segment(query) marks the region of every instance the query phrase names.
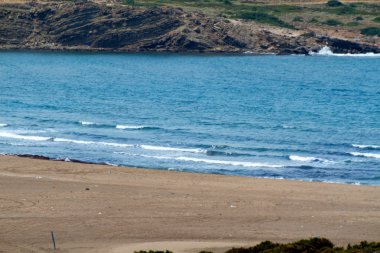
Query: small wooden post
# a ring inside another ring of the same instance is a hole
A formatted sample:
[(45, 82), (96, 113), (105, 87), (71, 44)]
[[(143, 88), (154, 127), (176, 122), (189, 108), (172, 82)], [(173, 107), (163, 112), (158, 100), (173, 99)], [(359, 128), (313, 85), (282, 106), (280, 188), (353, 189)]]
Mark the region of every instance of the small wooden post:
[(54, 250), (56, 250), (56, 244), (55, 240), (54, 233), (55, 232), (51, 231), (51, 236), (53, 244)]

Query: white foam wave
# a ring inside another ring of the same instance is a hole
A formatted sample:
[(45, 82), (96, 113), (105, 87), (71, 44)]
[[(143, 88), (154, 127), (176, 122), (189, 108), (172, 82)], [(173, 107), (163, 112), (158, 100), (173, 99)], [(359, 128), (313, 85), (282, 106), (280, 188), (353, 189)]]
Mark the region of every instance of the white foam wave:
[(147, 150), (164, 151), (175, 151), (182, 152), (199, 153), (207, 153), (207, 150), (199, 149), (182, 148), (166, 147), (160, 146), (144, 145), (139, 146), (143, 149)]
[(380, 159), (380, 154), (372, 153), (365, 153), (355, 152), (351, 152), (350, 155), (360, 157), (364, 157), (371, 158)]
[(223, 165), (227, 165), (243, 167), (265, 168), (280, 168), (285, 167), (282, 165), (272, 164), (252, 162), (233, 161), (217, 160), (205, 159), (190, 157), (183, 157), (185, 156), (178, 157), (160, 156), (156, 156), (140, 155), (143, 157), (159, 159), (171, 159), (179, 161), (197, 162), (210, 164)]
[(289, 159), (293, 161), (304, 162), (330, 162), (329, 160), (315, 157), (307, 157), (295, 155), (289, 155)]
[(294, 129), (297, 127), (290, 125), (285, 124), (280, 126), (284, 129)]
[(0, 137), (14, 139), (18, 139), (34, 141), (50, 141), (53, 139), (50, 137), (39, 136), (23, 135), (17, 134), (9, 132), (0, 132)]
[(141, 129), (145, 128), (145, 126), (131, 125), (116, 125), (116, 129), (122, 129), (120, 130), (131, 129)]
[(333, 53), (331, 49), (327, 46), (324, 46), (320, 51), (316, 53), (314, 52), (309, 52), (309, 55), (324, 56), (330, 56), (347, 57), (380, 57), (380, 54), (376, 54), (371, 52), (370, 53), (366, 53), (352, 54), (351, 53), (345, 54)]
[(7, 124), (1, 124), (0, 122), (0, 127), (7, 127), (9, 125)]
[(285, 167), (282, 165), (271, 164), (263, 163), (248, 162), (236, 161), (231, 161), (217, 160), (205, 159), (186, 157), (179, 157), (175, 159), (177, 160), (184, 161), (189, 161), (206, 163), (211, 164), (231, 165), (233, 166), (252, 167), (261, 167), (274, 168), (278, 168)]
[(376, 145), (366, 145), (352, 144), (353, 147), (363, 149), (370, 149), (368, 148), (376, 149), (380, 149), (380, 146)]
[(53, 141), (56, 142), (65, 142), (78, 144), (89, 145), (99, 145), (117, 147), (132, 147), (135, 145), (127, 144), (118, 143), (106, 142), (99, 142), (89, 141), (77, 140), (61, 138), (54, 138)]
[(94, 122), (84, 121), (79, 121), (80, 124), (85, 126), (94, 125), (96, 124)]

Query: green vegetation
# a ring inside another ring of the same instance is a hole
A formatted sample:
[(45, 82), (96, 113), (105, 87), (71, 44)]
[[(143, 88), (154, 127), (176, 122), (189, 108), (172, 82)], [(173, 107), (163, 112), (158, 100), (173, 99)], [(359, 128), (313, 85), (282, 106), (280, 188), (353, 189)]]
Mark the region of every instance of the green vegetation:
[(360, 23), (355, 21), (350, 22), (346, 23), (346, 26), (352, 27), (360, 25)]
[[(270, 241), (265, 241), (255, 246), (246, 248), (232, 248), (224, 253), (376, 253), (380, 252), (380, 242), (371, 242), (363, 241), (356, 245), (351, 246), (349, 243), (346, 248), (340, 247), (335, 247), (333, 243), (327, 239), (323, 238), (313, 238), (306, 240), (300, 240), (295, 242), (289, 243), (284, 244), (274, 243)], [(134, 253), (173, 253), (170, 251), (151, 251), (137, 251)], [(202, 251), (198, 253), (211, 253), (213, 252), (207, 251)]]
[(239, 17), (239, 18), (253, 20), (261, 23), (265, 23), (276, 26), (292, 29), (295, 27), (281, 20), (276, 17), (265, 13), (259, 12), (243, 12)]
[(334, 26), (343, 25), (343, 23), (337, 20), (333, 19), (329, 19), (327, 20), (323, 23), (330, 26)]
[(339, 2), (341, 1), (335, 0), (329, 0), (326, 5), (330, 7), (336, 7), (343, 6), (343, 3)]
[(151, 250), (147, 251), (136, 251), (133, 253), (174, 253), (170, 251), (169, 250), (161, 251), (160, 251)]
[(361, 33), (364, 35), (371, 36), (380, 36), (380, 27), (366, 27), (368, 28), (361, 29)]
[(273, 243), (269, 241), (263, 242), (253, 247), (247, 248), (233, 248), (225, 253), (371, 253), (380, 252), (380, 242), (378, 243), (373, 242), (371, 243), (364, 241), (357, 245), (352, 246), (348, 244), (347, 248), (334, 247), (333, 243), (327, 239), (323, 238), (312, 238), (308, 240), (301, 240), (293, 243), (283, 244)]
[(133, 0), (122, 0), (123, 2), (123, 4), (130, 5), (134, 6), (135, 5), (135, 1)]
[[(207, 15), (217, 17), (222, 17), (228, 19), (238, 19), (249, 20), (274, 26), (293, 29), (303, 28), (311, 24), (314, 26), (321, 26), (321, 29), (337, 26), (345, 27), (360, 33), (363, 28), (367, 26), (369, 27), (380, 22), (380, 3), (343, 3), (338, 0), (325, 0), (325, 4), (318, 3), (314, 4), (296, 4), (291, 0), (282, 0), (280, 4), (278, 0), (254, 0), (250, 1), (240, 0), (119, 0), (124, 4), (137, 7), (153, 7), (164, 6), (180, 8), (186, 11), (200, 11)], [(287, 1), (294, 3), (287, 5)]]
[(293, 22), (300, 22), (304, 21), (303, 17), (299, 16), (297, 16), (293, 18)]

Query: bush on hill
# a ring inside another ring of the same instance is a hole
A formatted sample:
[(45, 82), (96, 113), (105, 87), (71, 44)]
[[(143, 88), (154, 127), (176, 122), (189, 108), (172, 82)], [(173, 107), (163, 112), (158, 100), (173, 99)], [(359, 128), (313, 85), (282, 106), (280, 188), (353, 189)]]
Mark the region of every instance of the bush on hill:
[(379, 36), (380, 38), (380, 27), (366, 27), (368, 28), (361, 29), (361, 33), (364, 35), (371, 36)]
[(323, 23), (330, 26), (334, 26), (343, 25), (343, 23), (337, 20), (333, 19), (329, 19), (327, 20)]
[(284, 28), (295, 29), (295, 27), (290, 24), (287, 23), (274, 16), (270, 15), (266, 13), (258, 12), (244, 12), (240, 14), (239, 18), (252, 20), (257, 22), (270, 24), (271, 25), (282, 27)]
[(337, 0), (329, 0), (326, 5), (330, 7), (336, 7), (343, 6), (343, 3)]

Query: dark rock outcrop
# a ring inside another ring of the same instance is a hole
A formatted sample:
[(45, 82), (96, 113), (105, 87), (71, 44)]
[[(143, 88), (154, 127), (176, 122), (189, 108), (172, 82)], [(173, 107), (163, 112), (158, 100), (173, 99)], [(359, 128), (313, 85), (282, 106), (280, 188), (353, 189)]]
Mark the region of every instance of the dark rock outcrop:
[(210, 18), (199, 12), (187, 13), (180, 9), (162, 8), (140, 9), (117, 4), (109, 5), (84, 2), (61, 2), (18, 4), (0, 4), (0, 49), (31, 49), (54, 50), (77, 50), (143, 52), (203, 52), (214, 53), (218, 52), (235, 53), (240, 53), (249, 51), (254, 53), (297, 54), (306, 54), (310, 51), (316, 50), (327, 44), (337, 53), (380, 52), (378, 47), (326, 37), (318, 37), (314, 32), (307, 32), (298, 36), (280, 33), (258, 27), (254, 22), (233, 22), (219, 18)]

